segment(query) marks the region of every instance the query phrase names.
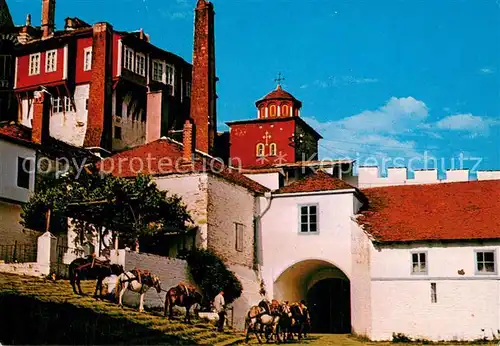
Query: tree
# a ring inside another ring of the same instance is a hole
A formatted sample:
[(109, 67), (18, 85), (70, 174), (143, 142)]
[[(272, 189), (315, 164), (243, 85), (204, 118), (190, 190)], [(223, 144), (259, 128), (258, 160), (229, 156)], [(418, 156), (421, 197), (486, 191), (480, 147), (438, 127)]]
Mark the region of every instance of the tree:
[(45, 214), (50, 210), (51, 214), (75, 219), (75, 230), (78, 234), (77, 241), (82, 241), (82, 238), (103, 230), (119, 235), (121, 241), (133, 246), (136, 240), (143, 238), (148, 239), (162, 237), (166, 234), (173, 232), (182, 232), (188, 229), (187, 223), (192, 221), (188, 212), (180, 197), (173, 195), (167, 195), (167, 191), (160, 191), (150, 176), (140, 175), (133, 178), (127, 179), (100, 172), (94, 168), (87, 168), (79, 174), (72, 172), (57, 179), (53, 176), (46, 176), (39, 180), (37, 191), (23, 207), (21, 224), (26, 227), (40, 230), (45, 227)]

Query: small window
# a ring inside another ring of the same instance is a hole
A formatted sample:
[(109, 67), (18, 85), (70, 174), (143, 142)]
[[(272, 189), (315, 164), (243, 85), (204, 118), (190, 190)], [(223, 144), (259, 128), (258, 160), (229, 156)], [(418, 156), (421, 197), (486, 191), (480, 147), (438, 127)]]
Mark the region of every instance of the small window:
[(263, 106), (262, 105), (259, 109), (259, 118), (265, 118), (265, 107)]
[(173, 66), (171, 65), (166, 65), (166, 84), (173, 86), (174, 85), (175, 75), (175, 70)]
[(427, 256), (426, 252), (418, 252), (416, 253), (412, 253), (412, 273), (415, 274), (427, 274)]
[(85, 102), (85, 110), (88, 110), (89, 99), (86, 99)]
[(117, 139), (121, 140), (122, 138), (121, 127), (117, 126), (115, 126), (114, 129), (114, 138)]
[(22, 188), (29, 189), (30, 184), (31, 164), (31, 160), (25, 158), (19, 157), (18, 156), (17, 165), (17, 186)]
[(83, 66), (84, 71), (90, 71), (92, 67), (92, 47), (88, 47), (84, 49), (84, 68)]
[(276, 147), (276, 143), (271, 143), (270, 146), (270, 156), (276, 156), (277, 149)]
[(495, 274), (496, 272), (495, 257), (495, 251), (476, 251), (476, 274)]
[(63, 112), (63, 99), (60, 97), (55, 97), (57, 98), (52, 98), (52, 101), (53, 113), (59, 113)]
[(152, 79), (155, 81), (160, 82), (164, 82), (164, 66), (165, 66), (163, 62), (156, 60), (154, 60), (153, 63), (153, 70)]
[(29, 71), (29, 75), (36, 75), (40, 73), (40, 53), (35, 53), (37, 54), (31, 54), (29, 58), (30, 64)]
[(65, 112), (69, 112), (74, 111), (73, 103), (72, 102), (70, 97), (65, 96), (64, 99), (64, 110)]
[(318, 230), (318, 205), (299, 205), (300, 221), (300, 233), (316, 233)]
[(281, 115), (284, 116), (289, 116), (289, 109), (288, 105), (282, 105), (281, 108)]
[(256, 150), (256, 156), (259, 157), (263, 157), (264, 155), (264, 144), (260, 143), (258, 145), (257, 143)]
[(244, 227), (243, 224), (237, 223), (235, 223), (235, 240), (236, 238), (235, 244), (236, 250), (240, 252), (243, 251), (243, 236), (244, 232), (243, 231)]
[(191, 82), (186, 82), (186, 89), (185, 93), (186, 95), (184, 96), (188, 97), (191, 97)]
[(272, 117), (276, 117), (276, 107), (275, 105), (271, 105), (269, 109), (269, 116)]
[(46, 51), (46, 57), (45, 72), (49, 73), (50, 72), (55, 72), (57, 69), (57, 50)]
[(436, 283), (431, 283), (431, 303), (437, 303), (437, 296)]
[(136, 74), (143, 76), (146, 76), (146, 62), (145, 55), (141, 53), (137, 53), (136, 58), (136, 66), (135, 70)]
[(134, 52), (131, 48), (125, 47), (125, 51), (124, 49), (125, 55), (124, 64), (124, 68), (130, 70), (130, 71), (134, 71)]

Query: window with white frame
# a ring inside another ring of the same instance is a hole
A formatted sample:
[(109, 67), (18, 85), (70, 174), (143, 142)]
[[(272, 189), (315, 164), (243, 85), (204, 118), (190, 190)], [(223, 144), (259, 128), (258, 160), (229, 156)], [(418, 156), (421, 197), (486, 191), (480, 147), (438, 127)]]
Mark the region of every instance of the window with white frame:
[(427, 272), (427, 253), (425, 252), (415, 252), (411, 254), (412, 258), (412, 274), (426, 274)]
[(64, 99), (64, 108), (65, 112), (75, 111), (74, 110), (73, 104), (70, 97), (65, 96)]
[(191, 97), (191, 82), (186, 82), (186, 86), (185, 95), (187, 97)]
[(166, 81), (165, 83), (169, 85), (174, 86), (175, 74), (175, 70), (174, 66), (166, 64)]
[(240, 252), (243, 251), (243, 237), (244, 231), (243, 233), (244, 228), (244, 225), (239, 223), (235, 223), (235, 246), (236, 250)]
[(9, 55), (0, 55), (0, 79), (7, 79), (10, 77), (11, 73), (11, 56)]
[(485, 251), (479, 250), (475, 250), (476, 258), (476, 274), (496, 274), (496, 258), (495, 251), (491, 250)]
[(45, 72), (55, 72), (57, 69), (57, 50), (51, 50), (46, 52)]
[(29, 69), (29, 75), (36, 75), (40, 73), (40, 53), (34, 53), (36, 54), (31, 54), (29, 57), (29, 64), (30, 62)]
[(59, 113), (63, 112), (63, 99), (60, 97), (53, 97), (52, 100), (53, 113)]
[(160, 82), (164, 82), (164, 77), (165, 63), (161, 61), (157, 60), (153, 60), (153, 68), (152, 79), (155, 81)]
[(318, 204), (312, 204), (310, 205), (299, 205), (299, 211), (300, 215), (299, 224), (299, 229), (300, 233), (318, 233)]
[(92, 47), (88, 47), (84, 49), (84, 68), (83, 66), (84, 71), (88, 71), (91, 70), (92, 66)]
[(131, 71), (134, 71), (134, 52), (131, 48), (125, 47), (124, 53), (125, 51), (124, 68), (125, 68)]
[(141, 53), (137, 53), (136, 56), (136, 67), (135, 72), (140, 75), (142, 76), (146, 76), (146, 60), (145, 55)]

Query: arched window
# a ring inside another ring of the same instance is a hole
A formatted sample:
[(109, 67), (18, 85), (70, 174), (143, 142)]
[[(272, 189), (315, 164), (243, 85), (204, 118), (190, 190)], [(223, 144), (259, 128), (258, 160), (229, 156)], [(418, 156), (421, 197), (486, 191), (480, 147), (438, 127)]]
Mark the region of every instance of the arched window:
[(263, 157), (264, 155), (264, 144), (260, 143), (258, 143), (256, 147), (256, 156), (259, 157)]
[(265, 118), (265, 108), (262, 104), (259, 108), (259, 118)]
[(281, 106), (281, 115), (284, 116), (289, 116), (289, 106), (285, 104)]
[(271, 143), (270, 146), (270, 156), (276, 156), (277, 150), (276, 143)]
[(269, 116), (272, 117), (276, 117), (276, 104), (275, 106), (274, 104), (270, 106), (269, 109)]

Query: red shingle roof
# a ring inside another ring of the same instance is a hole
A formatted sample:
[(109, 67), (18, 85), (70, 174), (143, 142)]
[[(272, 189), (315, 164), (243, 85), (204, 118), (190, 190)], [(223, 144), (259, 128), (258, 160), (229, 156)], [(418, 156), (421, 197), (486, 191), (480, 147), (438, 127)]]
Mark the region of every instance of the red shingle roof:
[(229, 181), (253, 191), (262, 193), (270, 190), (265, 187), (241, 174), (234, 169), (229, 168), (217, 160), (208, 156), (197, 153), (194, 162), (188, 164), (182, 159), (183, 155), (183, 145), (170, 139), (159, 139), (159, 140), (116, 154), (102, 161), (98, 165), (102, 170), (117, 176), (126, 177), (132, 177), (138, 174), (160, 175), (177, 174), (198, 173), (205, 172), (217, 175)]
[(331, 175), (322, 171), (317, 171), (317, 172), (304, 178), (294, 182), (277, 190), (276, 193), (295, 193), (310, 192), (329, 191), (334, 190), (355, 189), (355, 188), (341, 179), (335, 178)]
[(500, 238), (500, 181), (476, 181), (472, 182), (445, 183), (428, 185), (398, 186), (368, 189), (363, 191), (370, 201), (369, 209), (361, 213), (358, 221), (378, 242), (395, 242), (437, 240), (489, 239)]
[(10, 123), (3, 126), (0, 124), (0, 137), (6, 138), (8, 139), (12, 139), (16, 141), (21, 141), (31, 143), (31, 129), (21, 125)]
[(266, 95), (263, 99), (264, 100), (279, 99), (283, 99), (296, 100), (294, 96), (288, 92), (282, 89), (280, 85), (278, 85), (278, 87), (274, 90)]

